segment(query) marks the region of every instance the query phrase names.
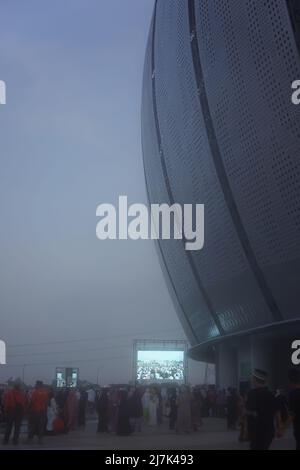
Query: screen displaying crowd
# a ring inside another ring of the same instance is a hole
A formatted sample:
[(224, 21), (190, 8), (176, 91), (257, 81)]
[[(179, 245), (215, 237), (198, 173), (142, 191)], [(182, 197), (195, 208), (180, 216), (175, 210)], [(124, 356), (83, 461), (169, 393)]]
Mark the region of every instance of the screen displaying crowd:
[(148, 381), (169, 381), (184, 382), (184, 351), (159, 351), (139, 350), (137, 354), (137, 379), (139, 382)]

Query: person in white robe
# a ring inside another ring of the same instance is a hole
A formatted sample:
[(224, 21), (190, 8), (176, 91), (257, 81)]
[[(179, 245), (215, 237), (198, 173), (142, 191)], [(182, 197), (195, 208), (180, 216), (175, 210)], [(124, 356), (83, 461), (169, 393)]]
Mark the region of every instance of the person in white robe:
[(147, 423), (151, 426), (157, 426), (158, 422), (157, 415), (159, 404), (159, 398), (155, 390), (151, 390), (149, 402), (149, 423)]

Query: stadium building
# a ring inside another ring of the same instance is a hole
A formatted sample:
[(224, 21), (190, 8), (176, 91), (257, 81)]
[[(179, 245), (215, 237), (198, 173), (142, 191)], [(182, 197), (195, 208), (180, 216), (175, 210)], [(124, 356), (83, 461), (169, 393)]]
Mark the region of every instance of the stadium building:
[(202, 251), (187, 252), (181, 240), (159, 240), (157, 244), (161, 264), (181, 321), (191, 344), (190, 356), (199, 360), (216, 363), (217, 383), (223, 386), (247, 385), (253, 368), (258, 367), (268, 370), (273, 385), (285, 385), (287, 370), (291, 365), (291, 341), (300, 338), (300, 107), (291, 104), (292, 82), (300, 78), (300, 9), (298, 0), (156, 0), (145, 59), (142, 112), (142, 139), (146, 184), (150, 203), (205, 204), (205, 245)]

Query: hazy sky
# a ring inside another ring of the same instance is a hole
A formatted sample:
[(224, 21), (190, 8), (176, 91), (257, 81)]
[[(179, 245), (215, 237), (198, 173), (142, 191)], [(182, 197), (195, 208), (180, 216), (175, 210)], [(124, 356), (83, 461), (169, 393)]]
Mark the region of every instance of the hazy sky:
[(10, 376), (22, 376), (24, 363), (25, 378), (28, 382), (38, 378), (48, 381), (54, 377), (55, 366), (70, 365), (80, 367), (80, 377), (95, 381), (98, 375), (102, 383), (127, 381), (131, 376), (133, 338), (184, 338), (162, 276), (153, 241), (98, 241), (95, 235), (97, 205), (103, 202), (116, 203), (119, 195), (128, 195), (129, 202), (146, 202), (140, 136), (141, 87), (145, 46), (153, 4), (151, 0), (0, 0), (0, 78), (7, 83), (7, 105), (0, 107), (1, 150), (0, 195), (0, 308), (1, 322), (0, 337), (8, 344), (8, 363), (17, 367), (0, 366), (0, 381)]

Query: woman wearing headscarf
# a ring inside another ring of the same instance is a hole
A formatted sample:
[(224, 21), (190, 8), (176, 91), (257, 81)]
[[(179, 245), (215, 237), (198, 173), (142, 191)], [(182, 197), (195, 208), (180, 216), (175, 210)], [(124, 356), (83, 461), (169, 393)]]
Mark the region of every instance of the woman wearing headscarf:
[(151, 390), (148, 408), (149, 406), (149, 425), (152, 426), (157, 426), (158, 422), (158, 417), (159, 399), (155, 389), (151, 389)]
[(108, 432), (108, 407), (109, 403), (108, 396), (108, 390), (104, 388), (101, 392), (99, 399), (98, 399), (96, 404), (98, 417), (98, 422), (97, 431), (98, 433), (103, 432)]
[(183, 385), (180, 389), (177, 401), (177, 414), (176, 431), (180, 433), (184, 432), (187, 433), (191, 432), (192, 425), (191, 412), (191, 395), (190, 391), (188, 387)]
[(150, 394), (150, 390), (147, 388), (144, 393), (142, 397), (143, 413), (145, 422), (148, 423), (149, 421), (149, 410)]
[(192, 390), (191, 399), (191, 406), (192, 424), (192, 428), (194, 431), (198, 431), (200, 426), (202, 426), (202, 398), (201, 391), (199, 388), (195, 388)]
[(119, 390), (117, 389), (111, 389), (109, 396), (108, 409), (108, 426), (109, 432), (115, 433), (117, 429), (118, 410), (119, 402)]
[(87, 401), (87, 393), (86, 391), (82, 389), (80, 392), (79, 400), (78, 405), (78, 423), (79, 427), (84, 427), (86, 423), (86, 419)]
[(141, 432), (141, 425), (143, 414), (143, 408), (140, 390), (137, 387), (133, 392), (131, 396), (129, 398), (129, 406), (130, 420), (133, 431), (137, 432)]
[(53, 434), (53, 424), (56, 418), (57, 414), (57, 405), (52, 388), (49, 392), (49, 399), (47, 409), (47, 423), (46, 430), (47, 434)]
[(177, 418), (177, 392), (175, 388), (172, 388), (170, 392), (168, 401), (169, 415), (169, 429), (174, 431)]
[(130, 418), (128, 402), (128, 396), (127, 391), (124, 389), (120, 391), (120, 398), (118, 411), (117, 430), (117, 434), (120, 435), (129, 435), (132, 431), (130, 424)]
[(75, 430), (77, 426), (78, 420), (78, 402), (77, 395), (75, 390), (70, 390), (66, 403), (68, 420), (68, 424), (67, 426), (69, 430)]

